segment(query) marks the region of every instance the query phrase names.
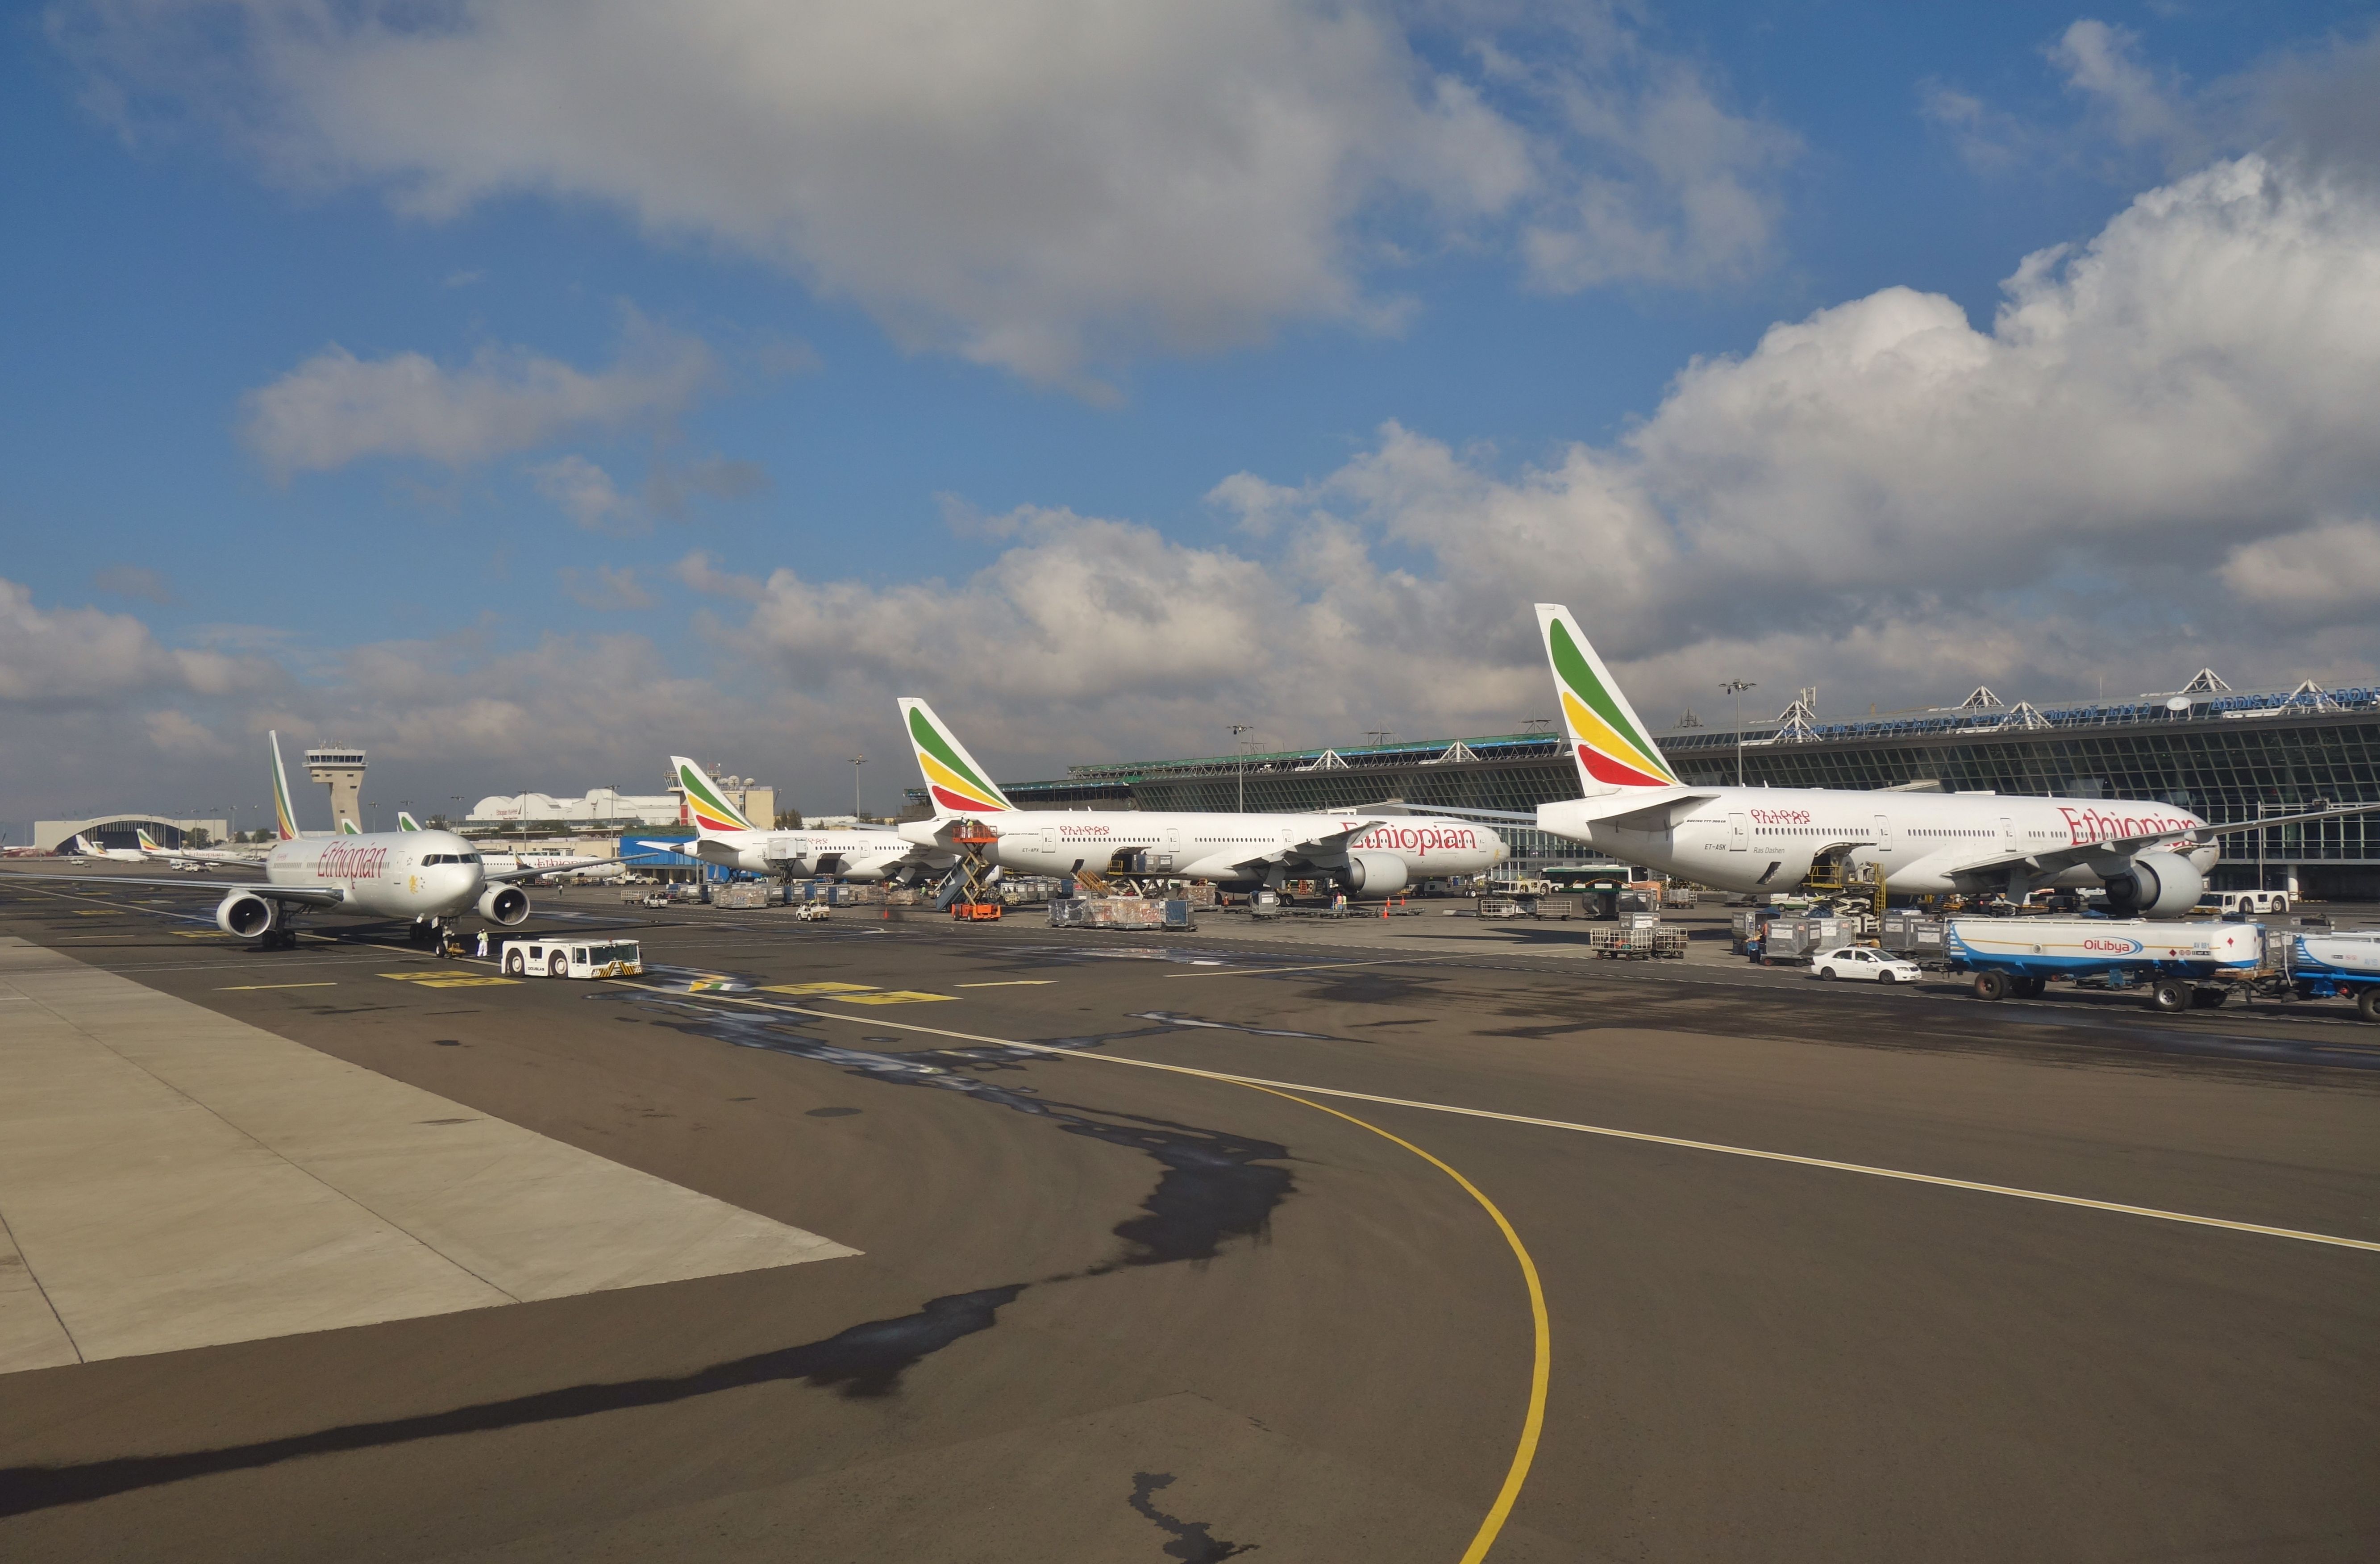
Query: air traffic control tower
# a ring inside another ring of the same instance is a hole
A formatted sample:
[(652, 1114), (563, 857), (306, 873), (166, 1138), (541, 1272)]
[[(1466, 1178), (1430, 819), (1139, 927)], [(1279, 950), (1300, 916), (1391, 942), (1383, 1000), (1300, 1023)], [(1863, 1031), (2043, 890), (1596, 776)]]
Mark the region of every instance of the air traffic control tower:
[(332, 745), (309, 748), (305, 758), (310, 779), (327, 785), (330, 791), (334, 831), (351, 821), (360, 830), (359, 794), (366, 765), (365, 750), (352, 746)]

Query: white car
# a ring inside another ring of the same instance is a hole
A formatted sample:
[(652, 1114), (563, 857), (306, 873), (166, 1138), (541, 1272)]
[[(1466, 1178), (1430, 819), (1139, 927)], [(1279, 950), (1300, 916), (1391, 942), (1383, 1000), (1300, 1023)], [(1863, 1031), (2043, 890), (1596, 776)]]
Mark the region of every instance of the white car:
[(1819, 954), (1811, 962), (1815, 976), (1823, 979), (1861, 979), (1888, 984), (1917, 982), (1923, 970), (1915, 964), (1877, 950), (1862, 947), (1845, 947)]

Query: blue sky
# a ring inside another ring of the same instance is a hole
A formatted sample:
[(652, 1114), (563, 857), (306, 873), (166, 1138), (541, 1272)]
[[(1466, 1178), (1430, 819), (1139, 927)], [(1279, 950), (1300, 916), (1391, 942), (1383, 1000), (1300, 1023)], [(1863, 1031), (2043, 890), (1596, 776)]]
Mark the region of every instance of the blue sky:
[[(2373, 670), (2363, 586), (2374, 465), (2350, 430), (2312, 467), (2265, 440), (2197, 479), (2224, 501), (2111, 499), (2090, 457), (1962, 512), (1973, 478), (2041, 462), (2033, 434), (1962, 434), (1963, 415), (1896, 434), (1845, 401), (1780, 458), (1755, 386), (1764, 332), (1900, 289), (1946, 297), (1985, 334), (2022, 258), (2054, 245), (2194, 254), (2134, 203), (2253, 158), (2327, 202), (2303, 220), (2339, 253), (2313, 302), (2277, 283), (2274, 298), (2323, 363), (2248, 360), (2285, 329), (2239, 322), (2218, 379), (2240, 403), (2273, 377), (2356, 390), (2370, 364), (2305, 318), (2356, 310), (2372, 148), (2350, 104), (2370, 85), (2370, 7), (1737, 5), (1629, 9), (1214, 7), (1188, 41), (1093, 37), (1081, 61), (982, 67), (1009, 26), (1075, 37), (1065, 5), (1017, 6), (954, 51), (793, 29), (747, 49), (852, 57), (808, 105), (716, 110), (705, 52), (608, 77), (604, 61), (671, 55), (610, 9), (500, 0), (423, 29), (419, 15), (321, 40), (276, 6), (67, 5), (15, 18), (0, 63), (0, 285), (12, 303), (0, 389), (0, 574), (18, 593), (0, 659), (18, 743), (0, 765), (0, 823), (93, 807), (168, 807), (245, 784), (262, 725), (365, 742), (387, 787), (423, 796), (638, 781), (680, 746), (832, 801), (853, 744), (894, 755), (890, 694), (921, 693), (980, 716), (979, 751), (1014, 775), (1118, 754), (1220, 750), (1236, 719), (1281, 742), (1509, 727), (1536, 697), (1524, 609), (1539, 591), (1613, 597), (1599, 626), (1650, 714), (1745, 665), (1860, 705), (1956, 698), (1968, 673), (2062, 696), (2107, 677), (2165, 688), (2214, 658), (2240, 683)], [(2207, 351), (2184, 330), (2123, 350), (2173, 355), (2113, 385), (2077, 357), (2024, 370), (2025, 396), (2136, 404)], [(1298, 127), (1200, 164), (1174, 149), (1243, 133), (1231, 95), (1250, 73)], [(2348, 580), (2312, 627), (2286, 605), (2304, 538), (2314, 534)], [(1221, 180), (1214, 221), (1180, 231), (1172, 197)], [(1910, 438), (1945, 443), (1929, 476), (1878, 471)], [(2078, 338), (2103, 293), (2068, 282), (2060, 331)], [(2022, 570), (1957, 552), (2004, 524)], [(520, 124), (513, 86), (565, 101), (545, 124)], [(2213, 229), (2237, 237), (2243, 200), (2204, 194)], [(1678, 397), (1694, 361), (1745, 370)], [(1710, 486), (1739, 464), (1768, 472), (1731, 499)], [(1052, 188), (1091, 168), (1114, 190)], [(2107, 317), (2179, 308), (2186, 288)]]

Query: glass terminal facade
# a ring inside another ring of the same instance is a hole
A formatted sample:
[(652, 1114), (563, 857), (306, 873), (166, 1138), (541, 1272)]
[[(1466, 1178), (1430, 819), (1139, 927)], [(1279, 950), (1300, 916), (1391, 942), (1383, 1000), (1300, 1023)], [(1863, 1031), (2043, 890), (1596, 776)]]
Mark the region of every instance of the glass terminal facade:
[[(1742, 781), (1753, 786), (1971, 792), (2167, 802), (2224, 825), (2339, 804), (2380, 802), (2380, 688), (2240, 695), (2207, 675), (2174, 697), (2043, 709), (1973, 698), (1959, 709), (1842, 723), (1815, 723), (1799, 709), (1776, 721), (1746, 726), (1740, 742)], [(1137, 808), (1176, 810), (1338, 811), (1396, 799), (1417, 810), (1446, 806), (1524, 812), (1578, 793), (1575, 772), (1556, 735), (1542, 733), (1073, 767), (1062, 780), (1002, 784), (1022, 808)], [(2261, 871), (2277, 889), (2293, 875), (2308, 897), (2380, 901), (2380, 815), (2226, 836), (2216, 886), (2253, 886)], [(1670, 764), (1689, 785), (1729, 784), (1738, 775), (1738, 734), (1690, 727), (1658, 735)], [(1521, 866), (1577, 857), (1585, 849), (1525, 828), (1499, 826)]]

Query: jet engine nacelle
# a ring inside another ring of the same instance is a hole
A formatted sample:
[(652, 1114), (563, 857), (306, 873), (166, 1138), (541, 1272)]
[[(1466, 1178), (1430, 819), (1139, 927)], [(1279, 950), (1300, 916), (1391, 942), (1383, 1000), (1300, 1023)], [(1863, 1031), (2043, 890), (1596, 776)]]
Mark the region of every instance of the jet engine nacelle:
[(226, 894), (216, 908), (215, 922), (224, 932), (240, 938), (253, 938), (271, 931), (277, 918), (274, 903), (244, 890), (236, 890)]
[(1392, 895), (1405, 888), (1409, 878), (1405, 860), (1396, 855), (1361, 852), (1349, 854), (1344, 878), (1350, 891), (1358, 894), (1384, 897)]
[(503, 927), (515, 927), (524, 922), (529, 916), (530, 903), (528, 897), (516, 886), (509, 884), (489, 886), (477, 902), (476, 910), (481, 918)]
[(2196, 905), (2205, 888), (2204, 877), (2190, 860), (2171, 853), (2145, 853), (2133, 857), (2128, 867), (2106, 880), (2109, 911), (2117, 915), (2178, 919)]

